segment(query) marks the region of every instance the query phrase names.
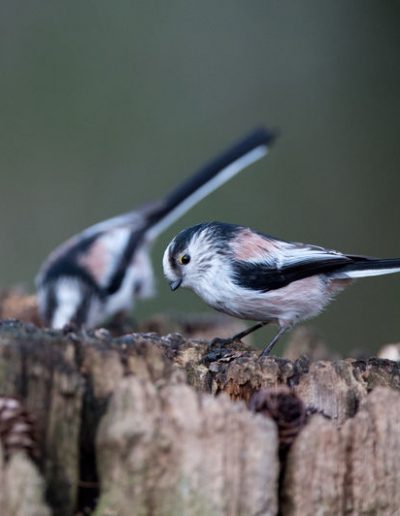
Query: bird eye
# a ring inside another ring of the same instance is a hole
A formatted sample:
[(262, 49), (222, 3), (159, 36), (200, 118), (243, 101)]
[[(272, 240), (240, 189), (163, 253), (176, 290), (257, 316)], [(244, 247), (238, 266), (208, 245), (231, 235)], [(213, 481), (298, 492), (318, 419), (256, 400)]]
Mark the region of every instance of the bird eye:
[(179, 263), (183, 265), (187, 265), (189, 263), (191, 259), (190, 255), (186, 254), (185, 254), (179, 257)]

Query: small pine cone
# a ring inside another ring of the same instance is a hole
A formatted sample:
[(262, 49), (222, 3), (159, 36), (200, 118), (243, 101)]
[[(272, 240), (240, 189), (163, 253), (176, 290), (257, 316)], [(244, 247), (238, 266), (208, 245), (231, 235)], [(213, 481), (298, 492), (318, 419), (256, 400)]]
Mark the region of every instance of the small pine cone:
[(288, 449), (306, 422), (306, 409), (304, 404), (298, 396), (288, 388), (284, 387), (275, 388), (262, 389), (254, 393), (249, 402), (249, 407), (252, 411), (261, 413), (273, 419), (277, 425), (278, 429), (279, 442), (281, 450)]
[(0, 397), (0, 441), (3, 447), (5, 458), (8, 461), (13, 451), (24, 450), (35, 460), (38, 450), (33, 419), (24, 408), (18, 399), (11, 397)]

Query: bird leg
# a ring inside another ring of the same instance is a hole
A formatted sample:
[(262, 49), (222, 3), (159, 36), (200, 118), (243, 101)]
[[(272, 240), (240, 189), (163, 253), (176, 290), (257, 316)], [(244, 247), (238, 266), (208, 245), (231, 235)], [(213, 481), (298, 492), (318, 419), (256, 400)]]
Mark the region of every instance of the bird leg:
[(268, 356), (279, 339), (280, 337), (290, 329), (290, 326), (286, 326), (281, 328), (280, 329), (273, 339), (265, 346), (263, 350), (259, 356), (259, 359), (263, 357), (264, 357)]
[(216, 337), (210, 342), (209, 346), (212, 347), (216, 345), (225, 346), (230, 344), (235, 341), (240, 340), (248, 335), (264, 326), (271, 321), (262, 321), (251, 327), (229, 338), (222, 338)]

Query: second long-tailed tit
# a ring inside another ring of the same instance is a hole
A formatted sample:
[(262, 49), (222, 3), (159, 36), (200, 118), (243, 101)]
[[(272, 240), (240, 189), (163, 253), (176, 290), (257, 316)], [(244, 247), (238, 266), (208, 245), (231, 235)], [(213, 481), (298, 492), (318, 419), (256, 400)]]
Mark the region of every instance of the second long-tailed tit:
[(150, 245), (157, 236), (197, 203), (241, 171), (265, 155), (274, 138), (273, 132), (262, 128), (254, 131), (213, 160), (176, 188), (163, 199), (126, 214), (105, 221), (88, 228), (56, 248), (42, 265), (36, 280), (40, 314), (45, 323), (52, 328), (62, 328), (67, 324), (72, 323), (91, 329), (119, 312), (128, 312), (132, 309), (135, 298), (149, 297), (153, 292), (153, 272), (149, 255)]
[(224, 313), (243, 319), (259, 321), (256, 325), (233, 337), (229, 341), (242, 338), (268, 323), (276, 323), (279, 328), (278, 333), (264, 349), (260, 356), (267, 356), (280, 337), (299, 322), (317, 316), (333, 298), (356, 278), (375, 276), (400, 272), (400, 258), (390, 259), (381, 259), (345, 254), (317, 246), (283, 241), (243, 226), (218, 222), (212, 222), (197, 225), (182, 231), (168, 245), (163, 258), (164, 273), (173, 291), (181, 286), (190, 288), (210, 306)]

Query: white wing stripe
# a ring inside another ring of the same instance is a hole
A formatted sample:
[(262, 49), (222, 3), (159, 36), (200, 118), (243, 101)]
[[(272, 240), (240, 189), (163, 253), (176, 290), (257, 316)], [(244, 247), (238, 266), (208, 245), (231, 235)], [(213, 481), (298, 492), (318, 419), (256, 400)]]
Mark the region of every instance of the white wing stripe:
[(152, 227), (148, 232), (149, 239), (154, 239), (161, 233), (195, 205), (245, 168), (257, 161), (267, 154), (268, 150), (266, 146), (262, 145), (252, 150), (224, 168), (218, 174), (188, 197), (173, 210), (157, 224)]

